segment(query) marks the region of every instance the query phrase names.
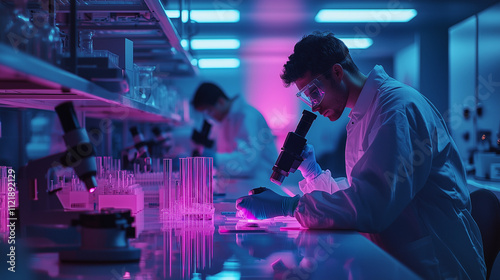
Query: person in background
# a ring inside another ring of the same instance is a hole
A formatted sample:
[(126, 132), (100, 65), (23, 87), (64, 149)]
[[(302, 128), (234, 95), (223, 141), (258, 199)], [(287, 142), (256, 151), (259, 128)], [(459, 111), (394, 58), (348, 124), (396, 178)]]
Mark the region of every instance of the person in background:
[[(214, 156), (214, 164), (217, 169), (217, 178), (230, 178), (253, 179), (252, 184), (261, 184), (268, 183), (273, 166), (278, 154), (274, 141), (274, 137), (266, 121), (261, 113), (249, 104), (240, 96), (229, 98), (220, 87), (212, 83), (205, 82), (198, 87), (191, 102), (195, 110), (204, 114), (213, 124), (211, 139), (215, 140), (216, 152)], [(244, 186), (246, 190), (240, 190), (246, 194), (249, 186)]]
[(335, 122), (346, 108), (350, 108), (345, 157), (347, 180), (331, 178), (329, 170), (322, 170), (315, 160), (314, 150), (311, 145), (307, 145), (302, 155), (304, 159), (299, 168), (305, 179), (299, 183), (303, 196), (287, 197), (281, 196), (270, 190), (239, 198), (236, 203), (239, 214), (245, 217), (261, 219), (284, 215), (294, 216), (303, 227), (315, 229), (343, 229), (359, 231), (387, 252), (425, 279), (485, 279), (486, 273), (480, 232), (471, 214), (471, 204), (466, 182), (465, 170), (444, 119), (430, 101), (414, 89), (388, 76), (382, 67), (377, 65), (366, 75), (360, 72), (353, 61), (345, 44), (330, 32), (316, 32), (302, 38), (294, 47), (294, 52), (284, 66), (281, 77), (286, 86), (294, 83), (300, 91), (297, 96), (311, 106), (312, 110)]

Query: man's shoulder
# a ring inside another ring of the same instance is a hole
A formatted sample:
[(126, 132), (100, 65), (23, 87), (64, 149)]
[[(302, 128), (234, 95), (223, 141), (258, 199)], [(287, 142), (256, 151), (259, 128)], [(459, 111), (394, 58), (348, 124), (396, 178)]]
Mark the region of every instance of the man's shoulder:
[(422, 106), (426, 106), (425, 99), (421, 93), (415, 89), (407, 85), (392, 78), (390, 78), (380, 86), (378, 92), (378, 100), (377, 105), (382, 106), (388, 109), (393, 107)]

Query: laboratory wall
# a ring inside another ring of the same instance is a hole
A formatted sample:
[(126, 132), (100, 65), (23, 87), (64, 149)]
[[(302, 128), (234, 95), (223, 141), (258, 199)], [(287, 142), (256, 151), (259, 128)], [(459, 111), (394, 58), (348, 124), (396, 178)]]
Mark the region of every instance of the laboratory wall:
[(394, 59), (394, 78), (418, 90), (420, 89), (420, 62), (419, 43), (418, 36), (416, 36), (415, 41), (401, 50), (395, 54)]
[(500, 116), (498, 112), (500, 105), (500, 54), (497, 49), (500, 44), (500, 23), (498, 19), (500, 15), (500, 4), (497, 4), (465, 20), (450, 28), (449, 52), (450, 62), (450, 128), (461, 154), (463, 161), (467, 163), (469, 169), (474, 169), (473, 155), (475, 151), (487, 152), (498, 147), (498, 139), (500, 139)]
[(499, 111), (500, 105), (500, 53), (498, 49), (500, 45), (500, 4), (498, 4), (478, 14), (478, 51), (477, 57), (478, 61), (477, 92), (477, 113), (478, 123), (477, 128), (479, 134), (482, 131), (491, 133), (493, 139), (489, 138), (489, 143), (497, 142), (500, 137), (500, 115)]
[(420, 80), (419, 84), (420, 92), (429, 99), (442, 114), (448, 110), (448, 30), (449, 26), (436, 24), (435, 26), (430, 26), (422, 28), (418, 34), (419, 38), (419, 56), (420, 64), (419, 73)]
[(477, 69), (477, 21), (476, 16), (474, 16), (450, 28), (449, 35), (449, 66), (450, 76), (449, 83), (450, 95), (449, 128), (456, 143), (463, 161), (466, 165), (467, 169), (472, 169), (472, 152), (475, 147), (475, 138), (474, 134), (476, 122), (476, 105), (475, 96)]

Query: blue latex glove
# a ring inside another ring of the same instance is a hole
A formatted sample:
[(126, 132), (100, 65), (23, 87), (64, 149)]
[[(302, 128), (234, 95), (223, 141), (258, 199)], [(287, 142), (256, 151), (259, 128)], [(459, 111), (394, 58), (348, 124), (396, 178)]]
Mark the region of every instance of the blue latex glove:
[(316, 161), (313, 145), (307, 144), (304, 148), (304, 149), (301, 155), (303, 159), (303, 160), (298, 169), (302, 174), (302, 176), (306, 179), (310, 180), (315, 178), (321, 174), (322, 170), (318, 163)]
[(293, 216), (294, 212), (297, 207), (300, 196), (288, 197), (282, 196), (269, 189), (260, 187), (262, 188), (253, 189), (259, 191), (259, 193), (254, 194), (237, 199), (236, 203), (236, 207), (241, 217), (249, 219), (263, 219), (272, 218), (278, 216)]

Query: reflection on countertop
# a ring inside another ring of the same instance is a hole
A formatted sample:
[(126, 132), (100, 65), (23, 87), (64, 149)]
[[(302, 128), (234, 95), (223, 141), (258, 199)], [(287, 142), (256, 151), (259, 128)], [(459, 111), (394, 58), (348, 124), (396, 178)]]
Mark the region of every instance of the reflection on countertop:
[(58, 262), (57, 253), (40, 253), (32, 255), (30, 268), (37, 272), (38, 279), (274, 279), (419, 279), (415, 274), (357, 232), (345, 231), (324, 231), (302, 229), (295, 219), (280, 217), (263, 221), (248, 221), (235, 217), (234, 202), (222, 202), (214, 204), (216, 209), (215, 218), (211, 221), (197, 221), (161, 223), (158, 209), (146, 209), (144, 230), (138, 238), (130, 242), (142, 251), (140, 263), (102, 264), (67, 264)]

